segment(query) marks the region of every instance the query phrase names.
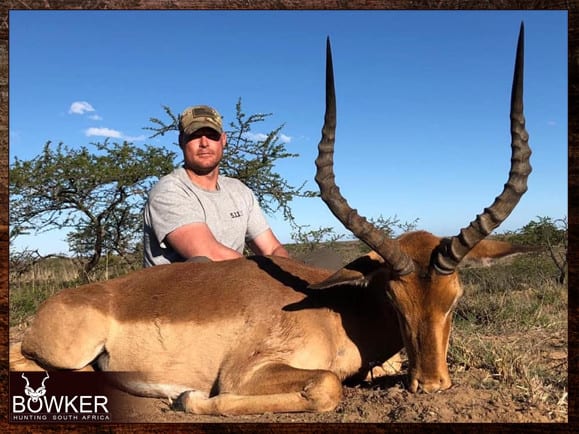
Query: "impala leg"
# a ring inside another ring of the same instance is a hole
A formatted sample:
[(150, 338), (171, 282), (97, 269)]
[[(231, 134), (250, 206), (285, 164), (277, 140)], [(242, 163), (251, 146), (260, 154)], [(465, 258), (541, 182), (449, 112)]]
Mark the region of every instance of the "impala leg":
[(228, 415), (257, 414), (269, 412), (323, 412), (333, 410), (340, 401), (342, 393), (342, 386), (340, 380), (333, 372), (322, 370), (307, 370), (294, 368), (283, 364), (271, 364), (263, 367), (256, 371), (249, 379), (233, 392), (223, 392), (211, 398), (206, 398), (195, 392), (186, 392), (180, 396), (180, 403), (185, 411), (197, 414), (215, 414)]
[(21, 342), (10, 345), (9, 350), (9, 365), (10, 371), (43, 371), (45, 370), (33, 361), (25, 357), (24, 356), (21, 351)]
[[(37, 363), (33, 360), (27, 358), (22, 354), (21, 347), (21, 342), (10, 345), (9, 352), (9, 367), (10, 371), (46, 371), (46, 369)], [(91, 372), (95, 370), (90, 364), (80, 369), (75, 370), (78, 371), (84, 371)]]
[(21, 351), (24, 356), (33, 359), (40, 365), (48, 368), (78, 370), (83, 369), (104, 351), (109, 330), (110, 318), (100, 309), (94, 308), (88, 304), (84, 306), (76, 306), (68, 302), (67, 298), (73, 298), (69, 294), (61, 292), (56, 296), (48, 300), (38, 311), (32, 324), (25, 332), (21, 346)]

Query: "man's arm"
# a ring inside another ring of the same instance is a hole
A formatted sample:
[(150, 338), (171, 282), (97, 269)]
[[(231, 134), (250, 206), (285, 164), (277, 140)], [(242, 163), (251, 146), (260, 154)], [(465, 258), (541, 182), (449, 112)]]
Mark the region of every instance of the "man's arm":
[(272, 255), (285, 257), (289, 257), (289, 254), (273, 233), (270, 228), (259, 235), (248, 243), (250, 248), (255, 254), (262, 255)]
[(216, 240), (209, 228), (205, 223), (192, 223), (180, 227), (172, 231), (166, 236), (166, 240), (171, 246), (175, 250), (184, 258), (190, 258), (196, 256), (205, 256), (214, 261), (230, 259), (241, 257), (242, 255), (236, 251), (223, 245)]

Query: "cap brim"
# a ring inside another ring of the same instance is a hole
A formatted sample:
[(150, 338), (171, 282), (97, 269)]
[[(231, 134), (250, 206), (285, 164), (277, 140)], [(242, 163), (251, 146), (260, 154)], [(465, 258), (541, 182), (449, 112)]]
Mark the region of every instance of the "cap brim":
[(187, 135), (191, 135), (200, 129), (205, 128), (209, 128), (219, 133), (220, 134), (223, 132), (221, 128), (219, 128), (219, 126), (212, 122), (208, 121), (201, 121), (197, 122), (194, 122), (188, 125), (186, 129), (184, 131)]

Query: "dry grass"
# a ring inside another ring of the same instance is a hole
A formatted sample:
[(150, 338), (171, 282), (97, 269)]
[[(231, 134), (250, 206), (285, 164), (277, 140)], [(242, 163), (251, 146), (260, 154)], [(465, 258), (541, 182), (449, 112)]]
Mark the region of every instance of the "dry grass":
[(455, 371), (478, 369), (488, 374), (481, 384), (485, 389), (499, 389), (513, 401), (527, 407), (547, 405), (558, 415), (567, 414), (568, 382), (568, 338), (567, 319), (568, 294), (567, 287), (556, 283), (554, 270), (545, 255), (528, 255), (506, 264), (500, 263), (488, 268), (465, 270), (464, 280), (465, 294), (457, 307), (455, 323), (449, 354), (449, 364)]

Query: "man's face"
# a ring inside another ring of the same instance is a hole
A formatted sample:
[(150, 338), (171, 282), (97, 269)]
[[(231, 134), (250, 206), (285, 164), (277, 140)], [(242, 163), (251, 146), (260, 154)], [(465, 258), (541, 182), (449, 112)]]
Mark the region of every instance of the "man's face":
[(206, 174), (216, 169), (223, 155), (223, 151), (226, 141), (226, 137), (225, 133), (220, 133), (210, 128), (201, 128), (191, 135), (188, 142), (184, 145), (183, 150), (186, 167), (198, 174)]

